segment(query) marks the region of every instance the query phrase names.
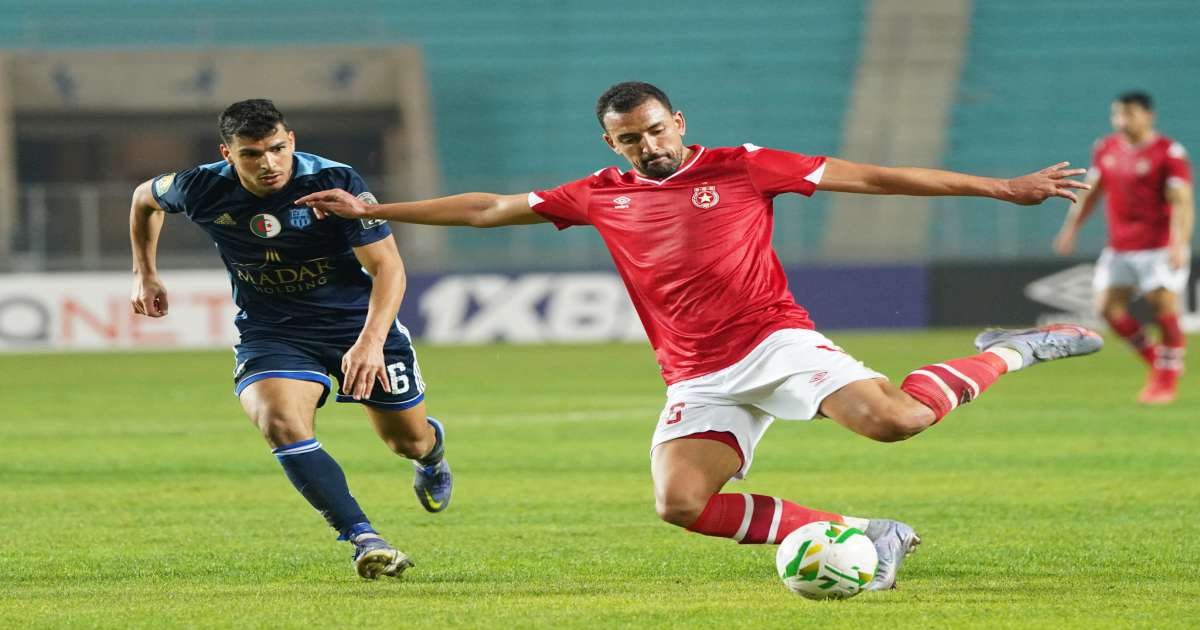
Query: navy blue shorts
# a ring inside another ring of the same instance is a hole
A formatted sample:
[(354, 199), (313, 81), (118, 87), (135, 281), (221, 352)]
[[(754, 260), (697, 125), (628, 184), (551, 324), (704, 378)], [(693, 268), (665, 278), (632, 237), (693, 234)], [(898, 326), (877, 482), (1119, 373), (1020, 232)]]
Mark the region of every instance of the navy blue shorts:
[[(239, 395), (250, 384), (266, 378), (284, 378), (317, 382), (325, 387), (317, 406), (322, 406), (333, 387), (333, 378), (340, 383), (344, 377), (341, 368), (342, 357), (356, 341), (359, 331), (355, 330), (344, 335), (332, 335), (320, 330), (321, 340), (275, 334), (269, 331), (243, 332), (241, 342), (235, 348), (234, 394)], [(384, 346), (384, 360), (392, 391), (388, 392), (376, 381), (368, 399), (356, 400), (339, 392), (336, 396), (337, 402), (357, 402), (379, 408), (397, 410), (408, 409), (423, 401), (425, 388), (408, 331), (397, 321), (390, 330)]]

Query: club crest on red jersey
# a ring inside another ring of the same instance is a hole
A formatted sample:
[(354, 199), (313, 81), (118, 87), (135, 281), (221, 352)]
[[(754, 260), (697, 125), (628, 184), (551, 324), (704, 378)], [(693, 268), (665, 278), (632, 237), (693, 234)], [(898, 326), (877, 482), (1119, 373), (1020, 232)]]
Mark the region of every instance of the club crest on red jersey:
[(703, 209), (708, 209), (714, 207), (719, 202), (720, 198), (715, 186), (699, 186), (694, 188), (691, 200), (694, 206)]

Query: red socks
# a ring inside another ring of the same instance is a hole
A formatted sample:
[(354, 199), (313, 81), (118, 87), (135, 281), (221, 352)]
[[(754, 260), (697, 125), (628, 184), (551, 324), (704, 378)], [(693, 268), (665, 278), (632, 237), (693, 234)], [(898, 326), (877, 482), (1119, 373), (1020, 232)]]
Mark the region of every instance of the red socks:
[(1162, 336), (1162, 344), (1153, 362), (1153, 366), (1157, 369), (1180, 374), (1183, 370), (1186, 339), (1181, 329), (1177, 314), (1172, 314), (1157, 318), (1157, 323), (1161, 326)]
[(1009, 369), (1005, 360), (992, 352), (985, 352), (974, 356), (956, 359), (923, 367), (910, 373), (901, 384), (901, 389), (933, 411), (937, 422), (959, 405), (975, 399)]
[[(1112, 330), (1125, 339), (1148, 364), (1153, 365), (1156, 358), (1155, 348), (1146, 337), (1143, 327), (1130, 313), (1126, 312), (1118, 318), (1105, 318)], [(1166, 326), (1163, 324), (1164, 342), (1166, 337)], [(1178, 319), (1172, 316), (1175, 320), (1175, 326), (1178, 331)]]
[(1118, 318), (1108, 318), (1107, 320), (1112, 330), (1128, 341), (1142, 358), (1155, 369), (1171, 372), (1181, 372), (1183, 368), (1183, 360), (1185, 345), (1185, 338), (1180, 327), (1177, 314), (1167, 315), (1155, 318), (1161, 330), (1161, 345), (1157, 346), (1149, 342), (1141, 325), (1131, 314), (1126, 313)]
[(712, 495), (698, 519), (687, 530), (710, 536), (731, 538), (743, 544), (777, 544), (789, 533), (808, 523), (827, 520), (842, 521), (842, 515), (810, 509), (779, 498), (755, 494), (736, 494), (727, 493)]

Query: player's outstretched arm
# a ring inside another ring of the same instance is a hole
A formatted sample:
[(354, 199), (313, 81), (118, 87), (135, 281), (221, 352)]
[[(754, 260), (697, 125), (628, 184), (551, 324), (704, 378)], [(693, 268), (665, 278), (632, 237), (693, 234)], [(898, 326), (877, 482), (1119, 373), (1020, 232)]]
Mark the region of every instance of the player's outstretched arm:
[(467, 193), (429, 200), (383, 204), (367, 204), (344, 190), (334, 189), (310, 194), (297, 200), (298, 204), (309, 205), (319, 219), (331, 214), (347, 218), (379, 218), (408, 223), (449, 226), (491, 227), (532, 224), (547, 222), (545, 218), (533, 211), (525, 194), (509, 195), (500, 195), (488, 193)]
[(130, 233), (134, 280), (131, 298), (131, 305), (135, 313), (160, 318), (168, 313), (167, 291), (157, 276), (156, 259), (156, 250), (165, 214), (151, 193), (152, 181), (145, 181), (135, 189), (131, 205), (130, 220)]
[(938, 196), (976, 196), (993, 198), (1021, 205), (1035, 205), (1053, 197), (1062, 197), (1074, 201), (1078, 200), (1072, 189), (1088, 190), (1090, 185), (1068, 178), (1084, 174), (1086, 169), (1067, 169), (1069, 163), (1063, 162), (1020, 177), (1009, 179), (992, 178), (934, 169), (902, 167), (896, 168), (857, 163), (835, 158), (828, 158), (817, 190), (885, 195)]
[(1064, 256), (1070, 255), (1074, 250), (1078, 233), (1082, 225), (1091, 214), (1102, 195), (1104, 180), (1097, 178), (1090, 181), (1093, 189), (1080, 193), (1079, 198), (1070, 208), (1059, 231), (1052, 244), (1054, 251), (1058, 254)]

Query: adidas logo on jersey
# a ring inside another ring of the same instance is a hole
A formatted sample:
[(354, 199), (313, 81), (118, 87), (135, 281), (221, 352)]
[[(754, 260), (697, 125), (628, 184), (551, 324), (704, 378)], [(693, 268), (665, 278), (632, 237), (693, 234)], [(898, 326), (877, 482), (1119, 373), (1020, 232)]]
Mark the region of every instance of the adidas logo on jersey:
[(229, 213), (223, 213), (213, 222), (217, 225), (224, 225), (229, 226), (236, 225), (236, 222), (233, 218)]

